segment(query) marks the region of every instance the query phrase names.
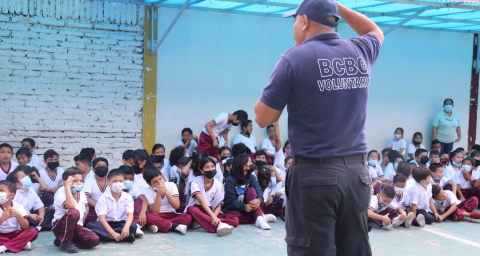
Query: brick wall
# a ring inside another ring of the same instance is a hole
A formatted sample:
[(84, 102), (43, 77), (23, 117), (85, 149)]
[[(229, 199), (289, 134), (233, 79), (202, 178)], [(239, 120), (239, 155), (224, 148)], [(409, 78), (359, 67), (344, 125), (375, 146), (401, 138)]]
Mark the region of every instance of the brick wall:
[(74, 165), (73, 158), (84, 147), (92, 147), (96, 149), (97, 155), (105, 157), (115, 166), (121, 165), (121, 153), (126, 149), (142, 148), (143, 46), (143, 32), (144, 6), (84, 0), (6, 0), (0, 2), (0, 111), (0, 142), (10, 143), (16, 151), (21, 145), (20, 141), (25, 137), (33, 137), (38, 144), (36, 153), (41, 156), (47, 149), (55, 149), (60, 155), (61, 166), (66, 167)]

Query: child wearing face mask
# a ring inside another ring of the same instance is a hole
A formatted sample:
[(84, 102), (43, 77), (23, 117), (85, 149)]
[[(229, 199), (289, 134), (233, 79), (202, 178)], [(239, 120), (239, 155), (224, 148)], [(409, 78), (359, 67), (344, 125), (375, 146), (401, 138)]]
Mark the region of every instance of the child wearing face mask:
[(92, 178), (85, 181), (84, 189), (82, 190), (86, 193), (88, 203), (92, 211), (90, 211), (86, 219), (86, 222), (96, 221), (98, 217), (93, 209), (95, 209), (97, 203), (99, 199), (104, 193), (108, 187), (108, 181), (107, 177), (108, 169), (108, 160), (102, 157), (98, 157), (93, 161), (93, 165), (95, 176)]
[[(141, 192), (144, 193), (150, 187), (144, 179), (143, 174), (144, 169), (149, 166), (153, 166), (154, 165), (150, 162), (150, 158), (147, 151), (142, 149), (138, 149), (134, 151), (134, 157), (132, 167), (135, 173), (134, 184), (139, 187)], [(160, 150), (163, 148), (158, 148), (155, 152)], [(162, 144), (157, 144), (160, 145)]]
[(408, 160), (412, 160), (415, 159), (415, 154), (416, 150), (421, 149), (425, 149), (425, 147), (422, 143), (423, 139), (423, 137), (422, 133), (418, 132), (417, 132), (413, 134), (412, 142), (409, 144), (408, 149)]
[(403, 138), (404, 132), (403, 128), (400, 128), (400, 127), (396, 129), (394, 133), (394, 138), (389, 142), (388, 146), (391, 150), (395, 150), (399, 152), (399, 154), (403, 156), (405, 154), (405, 150), (407, 145), (405, 140)]
[(462, 202), (471, 197), (476, 197), (478, 200), (480, 197), (480, 187), (475, 187), (475, 181), (472, 172), (476, 162), (475, 159), (469, 157), (463, 160), (461, 170), (456, 172), (454, 178), (454, 182), (458, 184), (459, 190), (458, 194), (460, 199)]
[(395, 175), (393, 180), (395, 193), (395, 197), (394, 197), (393, 201), (398, 207), (402, 209), (407, 213), (408, 213), (406, 218), (404, 222), (401, 226), (405, 226), (406, 228), (410, 228), (415, 217), (414, 213), (410, 211), (410, 202), (408, 192), (406, 189), (406, 185), (407, 179), (403, 174), (399, 174)]
[(430, 171), (431, 169), (432, 175), (432, 184), (438, 185), (440, 188), (451, 191), (455, 191), (454, 194), (455, 194), (458, 188), (458, 185), (452, 180), (447, 178), (443, 176), (444, 170), (441, 164), (435, 163), (429, 166)]
[[(192, 227), (196, 228), (196, 223), (208, 232), (212, 233), (216, 232), (219, 236), (223, 236), (229, 234), (233, 231), (233, 228), (239, 225), (239, 221), (237, 217), (229, 214), (221, 213), (222, 202), (224, 201), (224, 188), (223, 184), (214, 178), (216, 170), (215, 169), (215, 163), (211, 157), (204, 157), (200, 162), (198, 167), (202, 175), (194, 178), (190, 185), (190, 192), (187, 200), (186, 213), (190, 214), (196, 222)], [(250, 156), (245, 155), (249, 160)]]
[[(390, 185), (383, 187), (380, 193), (371, 197), (370, 205), (368, 211), (369, 222), (373, 222), (383, 229), (390, 230), (403, 224), (407, 216), (406, 212), (401, 208), (393, 201), (395, 196), (395, 192), (394, 188)], [(409, 228), (411, 225), (411, 219), (408, 226)]]
[(455, 151), (451, 152), (449, 157), (450, 163), (449, 165), (445, 167), (444, 175), (446, 178), (454, 180), (455, 174), (459, 171), (461, 171), (462, 163), (462, 162), (464, 158), (464, 154), (462, 152), (458, 151)]
[(134, 183), (135, 178), (133, 168), (129, 166), (123, 165), (118, 168), (123, 171), (124, 175), (125, 182), (125, 186), (123, 191), (127, 193), (131, 196), (134, 201), (133, 223), (137, 224), (137, 229), (135, 233), (135, 237), (142, 237), (144, 234), (141, 228), (146, 225), (147, 221), (146, 217), (146, 213), (148, 208), (148, 202), (144, 195), (140, 190)]
[[(165, 148), (163, 144), (155, 144), (152, 148), (152, 156), (162, 156), (164, 157), (163, 164), (163, 168), (159, 169), (164, 176), (168, 178), (170, 173), (170, 169), (171, 165), (169, 159), (166, 159), (165, 156), (165, 152), (166, 152)], [(132, 167), (135, 163), (135, 160), (138, 156), (138, 151), (137, 149), (134, 153), (135, 157), (133, 160), (133, 162)], [(143, 186), (139, 186), (142, 190), (143, 192)], [(146, 190), (149, 187), (145, 185)], [(145, 153), (147, 152), (145, 151), (144, 151)]]
[(415, 151), (415, 159), (411, 161), (417, 165), (417, 167), (422, 166), (424, 166), (428, 167), (427, 165), (430, 159), (428, 156), (428, 151), (424, 149), (419, 149)]
[(46, 166), (45, 168), (40, 170), (40, 177), (47, 186), (46, 190), (42, 191), (41, 195), (41, 199), (45, 207), (50, 207), (53, 203), (54, 199), (54, 195), (59, 188), (62, 184), (62, 177), (64, 170), (59, 167), (59, 154), (51, 149), (45, 152), (43, 158), (44, 156), (44, 162)]
[(10, 181), (2, 180), (0, 183), (0, 247), (0, 253), (4, 253), (7, 251), (17, 253), (23, 250), (32, 250), (31, 242), (37, 238), (38, 232), (35, 228), (29, 228), (28, 215), (27, 213), (21, 204), (13, 200), (16, 194), (16, 185)]
[[(377, 166), (380, 166), (379, 161), (378, 163), (379, 157), (379, 153), (375, 150), (371, 150), (367, 155), (368, 162), (369, 174), (372, 180), (372, 187), (374, 191), (374, 194), (378, 194), (381, 190), (381, 185), (382, 187), (383, 183), (378, 177), (377, 170), (376, 171)], [(383, 175), (383, 170), (382, 172), (382, 177)]]
[(432, 196), (432, 186), (430, 185), (431, 181), (431, 171), (426, 167), (420, 167), (412, 171), (412, 175), (416, 182), (409, 191), (410, 205), (411, 210), (417, 218), (413, 221), (412, 225), (421, 227), (422, 229), (427, 224), (432, 224), (435, 220), (435, 219), (439, 220), (440, 218), (434, 206)]
[(98, 220), (90, 222), (85, 226), (94, 232), (102, 242), (128, 242), (133, 243), (135, 240), (135, 233), (137, 229), (137, 225), (133, 221), (134, 216), (133, 215), (134, 207), (133, 198), (128, 193), (124, 192), (125, 184), (124, 174), (122, 170), (114, 169), (108, 173), (108, 186), (110, 189), (101, 195), (96, 204), (95, 209)]
[(12, 161), (13, 154), (13, 150), (12, 146), (6, 143), (1, 143), (3, 144), (0, 144), (0, 180), (5, 180), (8, 174), (12, 171), (18, 166), (17, 162)]
[(87, 198), (83, 191), (83, 179), (81, 171), (75, 167), (70, 167), (62, 173), (63, 186), (59, 188), (54, 198), (55, 214), (52, 223), (52, 230), (55, 237), (54, 244), (61, 251), (69, 253), (76, 253), (80, 249), (90, 249), (96, 246), (100, 243), (98, 236), (92, 231), (83, 227), (84, 222), (89, 210)]
[(440, 154), (440, 162), (444, 168), (446, 168), (450, 162), (450, 154), (448, 152), (444, 151), (443, 150)]
[(437, 211), (440, 215), (440, 221), (442, 221), (447, 217), (454, 221), (458, 221), (463, 220), (464, 217), (468, 217), (471, 219), (480, 219), (480, 213), (474, 211), (478, 205), (478, 199), (475, 197), (471, 197), (464, 201), (463, 202), (459, 201), (453, 192), (447, 190), (443, 190), (440, 186), (434, 185), (432, 187), (432, 197), (434, 200), (434, 204)]

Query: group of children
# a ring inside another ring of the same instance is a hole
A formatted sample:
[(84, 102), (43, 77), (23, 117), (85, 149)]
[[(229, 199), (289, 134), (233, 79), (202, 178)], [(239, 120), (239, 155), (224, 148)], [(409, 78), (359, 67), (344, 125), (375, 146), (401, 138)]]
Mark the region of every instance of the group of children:
[[(408, 228), (412, 226), (424, 227), (436, 221), (441, 222), (447, 219), (458, 222), (466, 217), (473, 219), (480, 219), (480, 212), (475, 212), (480, 200), (480, 145), (473, 145), (468, 153), (461, 147), (451, 152), (441, 151), (441, 144), (437, 139), (431, 142), (431, 151), (427, 151), (422, 144), (422, 134), (418, 132), (414, 134), (411, 144), (405, 152), (406, 143), (403, 139), (403, 129), (397, 128), (394, 139), (389, 144), (389, 148), (383, 149), (380, 153), (373, 149), (367, 154), (369, 174), (372, 180), (372, 197), (368, 212), (369, 221), (384, 229), (391, 230), (395, 227), (402, 226)], [(407, 152), (407, 160), (404, 159)]]
[[(210, 233), (216, 233), (220, 236), (230, 234), (238, 224), (254, 224), (264, 231), (270, 229), (268, 222), (276, 221), (276, 215), (284, 219), (285, 209), (284, 183), (286, 172), (294, 158), (289, 155), (289, 143), (281, 147), (278, 123), (267, 128), (268, 140), (260, 151), (253, 142), (251, 123), (246, 112), (241, 110), (229, 114), (220, 114), (207, 124), (198, 139), (189, 127), (182, 130), (182, 138), (170, 152), (169, 159), (165, 159), (165, 147), (159, 143), (154, 146), (150, 155), (143, 149), (124, 151), (122, 159), (123, 165), (117, 168), (111, 168), (107, 159), (97, 156), (94, 148), (84, 148), (74, 157), (75, 167), (61, 168), (58, 153), (51, 149), (44, 152), (42, 161), (34, 152), (36, 145), (33, 139), (27, 138), (22, 141), (22, 146), (16, 153), (17, 163), (13, 161), (13, 147), (6, 143), (0, 145), (0, 252), (29, 250), (40, 231), (51, 230), (55, 237), (54, 244), (61, 252), (74, 253), (81, 249), (90, 249), (102, 242), (133, 242), (147, 230), (153, 233), (177, 232), (185, 236), (188, 228), (194, 229), (201, 227)], [(228, 147), (228, 133), (231, 128), (241, 124), (241, 139), (236, 138), (232, 147)]]

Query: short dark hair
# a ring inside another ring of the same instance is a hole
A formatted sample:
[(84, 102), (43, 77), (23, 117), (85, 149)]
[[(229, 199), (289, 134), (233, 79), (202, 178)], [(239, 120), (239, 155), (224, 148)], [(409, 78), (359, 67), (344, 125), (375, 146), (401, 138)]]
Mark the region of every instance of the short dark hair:
[(92, 160), (95, 154), (95, 149), (93, 148), (82, 148), (80, 152), (80, 154), (84, 154), (84, 153), (89, 155)]
[(394, 176), (393, 179), (393, 184), (400, 182), (401, 183), (406, 183), (407, 179), (408, 178), (404, 175), (402, 174), (398, 174)]
[(428, 151), (424, 149), (418, 149), (416, 150), (414, 155), (416, 156), (414, 157), (417, 157), (423, 153), (428, 153)]
[(232, 151), (232, 156), (235, 157), (242, 154), (246, 154), (249, 150), (244, 143), (238, 143), (234, 145), (233, 144)]
[(238, 110), (233, 113), (233, 115), (237, 117), (237, 121), (238, 120), (242, 123), (246, 122), (248, 119), (248, 115), (246, 111), (242, 110)]
[(404, 129), (400, 127), (399, 127), (397, 128), (396, 128), (394, 132), (397, 133), (395, 132), (400, 131), (403, 138), (404, 133)]
[(68, 168), (63, 172), (62, 176), (62, 180), (65, 181), (69, 178), (68, 177), (72, 176), (77, 175), (77, 174), (82, 175), (81, 171), (76, 167), (71, 167), (69, 168)]
[(159, 143), (155, 144), (152, 148), (152, 155), (157, 149), (162, 148), (163, 148), (165, 152), (165, 148), (163, 144), (157, 144)]
[(284, 164), (286, 164), (288, 161), (289, 160), (293, 159), (295, 157), (291, 156), (287, 156), (284, 160)]
[(177, 165), (177, 161), (185, 155), (186, 149), (182, 146), (178, 146), (171, 150), (169, 159), (171, 167)]
[(457, 147), (459, 148), (455, 149), (455, 151), (460, 151), (464, 152), (466, 150), (462, 147)]
[(112, 177), (117, 176), (123, 176), (121, 177), (125, 178), (125, 174), (123, 170), (121, 169), (112, 169), (114, 170), (110, 170), (107, 175), (107, 179), (110, 180), (111, 180)]
[(409, 177), (411, 174), (411, 169), (410, 165), (406, 162), (400, 162), (398, 165), (396, 172), (405, 176), (405, 177)]
[(16, 193), (16, 191), (17, 189), (15, 184), (7, 180), (1, 180), (0, 183), (0, 185), (5, 185), (8, 189), (10, 193)]
[(123, 171), (125, 175), (135, 175), (133, 168), (129, 166), (123, 165), (118, 168), (119, 169)]
[(413, 170), (413, 171), (412, 175), (415, 181), (419, 183), (420, 181), (425, 180), (431, 175), (431, 173), (430, 169), (424, 166), (422, 166)]
[(399, 152), (395, 150), (390, 150), (388, 153), (388, 158), (390, 163), (394, 163), (396, 159), (400, 156)]
[(447, 101), (451, 101), (453, 106), (454, 103), (453, 99), (449, 98), (448, 98), (444, 100), (444, 105), (445, 105)]
[(105, 162), (107, 166), (108, 169), (109, 165), (109, 164), (107, 159), (102, 157), (99, 157), (95, 158), (95, 159), (92, 164), (93, 167), (96, 168), (94, 167), (98, 164), (97, 163), (101, 162)]
[(268, 187), (271, 181), (271, 175), (270, 166), (268, 165), (263, 165), (261, 168), (260, 166), (257, 175), (257, 180), (263, 192)]
[(140, 162), (146, 161), (146, 165), (152, 165), (152, 162), (151, 164), (150, 159), (147, 151), (143, 149), (138, 149), (134, 151), (134, 160), (135, 164), (139, 164), (137, 163)]
[(59, 154), (55, 151), (52, 149), (50, 149), (46, 151), (43, 156), (44, 160), (48, 160), (47, 159), (55, 156), (59, 157)]
[(258, 156), (265, 155), (263, 156), (267, 157), (267, 155), (265, 151), (263, 150), (258, 150), (257, 152), (256, 150), (255, 157), (256, 158)]
[(415, 132), (412, 138), (412, 142), (413, 142), (416, 136), (420, 136), (423, 140), (423, 136), (421, 132)]
[(273, 128), (271, 127), (275, 128), (275, 125), (273, 124), (271, 124), (267, 126), (266, 128), (267, 132), (270, 128)]
[(442, 143), (440, 141), (436, 139), (437, 140), (433, 140), (431, 143), (431, 147), (433, 147), (433, 145), (440, 144)]
[(26, 176), (27, 175), (26, 170), (31, 168), (33, 168), (27, 165), (20, 165), (16, 167), (14, 171), (10, 172), (7, 176), (6, 180), (7, 180), (15, 184), (16, 183), (20, 182), (19, 181), (16, 175), (20, 172), (24, 172)]
[(464, 158), (463, 161), (463, 162), (466, 161), (470, 161), (473, 167), (477, 166), (476, 165), (476, 162), (477, 160), (471, 157), (466, 157), (468, 158)]
[(187, 157), (181, 157), (177, 162), (177, 166), (186, 166), (191, 160), (191, 158)]
[(384, 148), (381, 152), (382, 156), (382, 158), (384, 154), (389, 152), (392, 150), (388, 148)]
[(86, 164), (90, 167), (92, 167), (92, 161), (90, 155), (86, 153), (82, 153), (84, 154), (80, 154), (74, 157), (74, 161), (76, 162), (78, 161), (82, 163)]
[(377, 150), (373, 150), (369, 151), (367, 155), (367, 159), (371, 157), (369, 156), (373, 153), (376, 153), (379, 159), (381, 158), (381, 157)]
[(215, 167), (215, 162), (212, 158), (208, 157), (203, 157), (200, 162), (199, 165), (199, 170), (203, 170), (203, 169), (207, 163), (213, 163)]
[(439, 155), (441, 154), (437, 151), (431, 151), (430, 154), (430, 156), (435, 155), (441, 156)]
[(16, 152), (16, 156), (18, 159), (18, 156), (23, 155), (24, 155), (28, 158), (32, 157), (32, 154), (29, 148), (23, 147), (22, 147)]
[(32, 138), (24, 138), (21, 143), (26, 142), (28, 142), (29, 143), (31, 147), (35, 147), (36, 143), (35, 142)]
[(125, 151), (124, 151), (122, 155), (122, 159), (124, 160), (128, 160), (134, 158), (134, 151), (130, 149)]
[(1, 144), (0, 145), (0, 149), (5, 147), (10, 148), (10, 149), (13, 155), (13, 149), (11, 145), (7, 143), (3, 143)]
[(231, 154), (232, 154), (232, 150), (227, 146), (222, 146), (219, 150), (218, 152), (220, 152), (217, 154), (221, 155), (221, 154), (224, 150), (228, 150), (230, 153)]
[(187, 128), (182, 129), (181, 135), (182, 134), (183, 136), (183, 133), (188, 132), (191, 136), (193, 133), (192, 129), (187, 127)]
[(435, 173), (437, 169), (438, 170), (440, 168), (444, 169), (443, 168), (443, 165), (439, 163), (433, 163), (431, 164), (430, 164), (429, 168), (431, 171), (431, 172)]
[(285, 152), (285, 148), (289, 145), (290, 145), (290, 143), (288, 139), (284, 144), (283, 149), (284, 153)]
[(449, 155), (450, 158), (450, 153), (447, 151), (441, 151), (440, 154), (440, 156), (445, 154)]
[(389, 185), (388, 185), (384, 187), (383, 187), (381, 191), (381, 193), (388, 197), (388, 198), (392, 198), (392, 200), (395, 196), (395, 191), (393, 186)]
[(248, 126), (251, 122), (252, 124), (252, 120), (247, 120), (246, 122), (242, 122), (241, 126), (240, 130), (241, 129), (242, 132), (244, 130), (242, 129), (248, 127)]
[(436, 185), (432, 185), (432, 198), (434, 198), (435, 199), (440, 193), (442, 189), (440, 186)]
[(158, 169), (153, 166), (146, 166), (143, 173), (143, 177), (148, 184), (151, 185), (151, 180), (156, 177), (161, 175), (161, 173)]
[(248, 162), (248, 158), (249, 160), (250, 156), (246, 154), (237, 155), (234, 159), (233, 165), (230, 171), (230, 175), (234, 177), (239, 185), (241, 185), (245, 184), (245, 177), (243, 168)]
[(452, 151), (449, 155), (449, 158), (450, 162), (454, 162), (453, 161), (452, 159), (458, 154), (464, 154), (463, 152), (458, 150), (456, 150)]
[(480, 151), (480, 145), (479, 144), (475, 144), (471, 147), (471, 151)]

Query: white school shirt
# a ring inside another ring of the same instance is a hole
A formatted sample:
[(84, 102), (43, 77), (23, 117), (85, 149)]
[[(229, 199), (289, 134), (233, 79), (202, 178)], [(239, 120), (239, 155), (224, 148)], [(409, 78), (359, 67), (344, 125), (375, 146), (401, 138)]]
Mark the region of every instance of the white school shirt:
[(407, 178), (405, 190), (408, 191), (413, 187), (413, 184), (414, 186), (416, 182), (413, 177), (409, 177), (411, 178)]
[[(408, 151), (407, 149), (408, 154), (412, 154), (415, 155), (415, 151), (418, 149), (416, 149), (414, 144), (412, 143), (411, 142), (408, 146)], [(421, 143), (419, 149), (425, 149), (425, 146), (422, 144)], [(408, 157), (409, 159), (411, 158), (409, 157)]]
[(380, 177), (384, 175), (383, 169), (382, 168), (380, 164), (377, 164), (375, 167), (375, 169), (377, 173), (377, 177)]
[(393, 180), (393, 178), (395, 175), (395, 171), (393, 163), (388, 163), (386, 167), (385, 166), (384, 174), (383, 178), (385, 179), (389, 179)]
[(134, 184), (133, 184), (132, 188), (129, 190), (127, 191), (123, 190), (126, 192), (134, 199), (132, 200), (135, 200), (141, 197), (142, 195), (143, 197), (143, 194), (139, 187)]
[(460, 189), (471, 189), (472, 187), (471, 183), (465, 179), (465, 177), (463, 175), (462, 170), (456, 172), (454, 177), (453, 180), (456, 184), (457, 183)]
[(132, 197), (127, 193), (122, 191), (120, 198), (116, 202), (115, 200), (110, 190), (101, 195), (95, 207), (95, 211), (97, 216), (106, 215), (106, 221), (127, 221), (127, 213), (133, 213), (134, 207), (134, 203)]
[(31, 160), (29, 164), (31, 164), (31, 166), (37, 168), (37, 170), (39, 170), (43, 168), (42, 165), (42, 161), (38, 155), (34, 154), (32, 154), (32, 156)]
[(53, 177), (49, 175), (48, 171), (44, 168), (39, 171), (40, 175), (41, 180), (42, 179), (49, 189), (52, 189), (57, 188), (62, 186), (62, 176), (64, 171), (62, 168), (58, 167), (57, 167), (55, 171), (56, 171), (54, 176)]
[(472, 178), (474, 181), (479, 179), (480, 177), (480, 166), (476, 168), (472, 171)]
[(95, 174), (92, 169), (91, 169), (89, 173), (88, 173), (83, 181), (85, 182), (89, 180), (90, 179), (95, 177)]
[(448, 178), (449, 179), (454, 180), (456, 172), (457, 172), (452, 165), (447, 165), (444, 169), (444, 177)]
[[(174, 213), (176, 210), (172, 206), (169, 201), (167, 196), (163, 195), (160, 204), (160, 212), (158, 213)], [(150, 187), (145, 191), (145, 196), (148, 202), (149, 206), (153, 206), (154, 205), (157, 194), (157, 192), (151, 187)], [(172, 196), (173, 197), (179, 197), (179, 194), (178, 189), (175, 183), (171, 182), (165, 182), (166, 189), (167, 189)]]
[[(212, 131), (214, 136), (218, 138), (221, 133), (228, 129), (229, 130), (232, 128), (233, 124), (229, 124), (228, 122), (228, 118), (229, 114), (227, 113), (222, 113), (217, 115), (216, 115), (213, 120), (215, 124), (215, 125), (211, 127)], [(205, 133), (205, 134), (210, 135), (205, 127), (204, 126), (202, 131)]]
[[(196, 141), (192, 139), (189, 144), (189, 145), (186, 149), (188, 155), (191, 156), (194, 150), (197, 146), (197, 145)], [(180, 139), (177, 143), (176, 147), (177, 146), (184, 146), (185, 143), (184, 143), (182, 139)]]
[(372, 180), (378, 177), (376, 171), (373, 167), (369, 166), (368, 165), (369, 169), (369, 174)]
[[(0, 225), (0, 234), (9, 233), (16, 231), (21, 229), (21, 228), (16, 218), (13, 217), (6, 220)], [(16, 210), (22, 217), (26, 219), (28, 218), (28, 214), (20, 203), (14, 201), (10, 201), (12, 208)], [(0, 206), (0, 216), (2, 216), (4, 212), (4, 210), (2, 206)]]
[(134, 185), (136, 185), (140, 190), (144, 195), (145, 193), (145, 191), (150, 187), (145, 180), (143, 176), (143, 174), (139, 173), (141, 174), (135, 174)]
[(169, 176), (167, 177), (168, 181), (172, 182), (177, 181), (178, 181), (179, 177), (179, 174), (177, 172), (178, 167), (175, 165), (176, 166), (171, 166), (169, 173)]
[(429, 212), (432, 212), (430, 208), (429, 201), (432, 197), (432, 192), (431, 187), (433, 186), (428, 186), (426, 190), (421, 184), (417, 183), (409, 190), (410, 203), (410, 207), (413, 203), (417, 205), (417, 209), (422, 209)]
[[(107, 184), (108, 180), (106, 179), (104, 184), (100, 184), (96, 177), (95, 177), (86, 181), (84, 184), (83, 190), (88, 197), (92, 200), (96, 202), (98, 202), (99, 199), (109, 188)], [(101, 185), (106, 187), (102, 189)]]
[(407, 209), (404, 207), (410, 206), (409, 203), (408, 192), (405, 191), (400, 195), (395, 194), (393, 201), (398, 207), (403, 209), (403, 210)]
[(236, 144), (242, 143), (251, 150), (251, 153), (256, 153), (256, 145), (257, 145), (255, 137), (251, 134), (250, 137), (247, 137), (241, 133), (238, 133), (234, 138), (232, 144), (232, 146)]
[(223, 179), (224, 179), (223, 175), (223, 171), (221, 169), (220, 163), (217, 163), (216, 166), (216, 175), (214, 176), (214, 180), (215, 179), (219, 181), (223, 184)]
[(15, 168), (20, 164), (16, 163), (18, 162), (10, 161), (9, 168), (6, 170), (5, 170), (0, 166), (0, 180), (6, 180), (7, 177), (9, 173), (15, 170)]
[(282, 148), (280, 148), (275, 154), (274, 162), (273, 165), (276, 166), (278, 165), (279, 166), (283, 168), (284, 168), (285, 161), (284, 161), (286, 157), (284, 152)]
[(216, 138), (218, 139), (219, 147), (220, 148), (224, 146), (225, 146), (225, 139), (223, 137), (223, 133), (222, 133)]
[[(437, 185), (443, 189), (447, 184), (448, 186), (448, 184), (450, 180), (451, 179), (449, 179), (444, 176), (443, 178), (439, 180)], [(435, 183), (435, 181), (432, 176), (432, 179)]]
[[(398, 140), (398, 142), (394, 137), (388, 144), (388, 146), (392, 148), (392, 150), (395, 150), (400, 152), (400, 149), (406, 149), (406, 147), (407, 145), (405, 140), (403, 139)], [(406, 150), (404, 150), (403, 154), (407, 153), (406, 152)]]
[(461, 202), (452, 191), (446, 190), (445, 191), (446, 195), (446, 199), (442, 201), (438, 200), (433, 200), (434, 202), (435, 207), (438, 213), (439, 211), (440, 213), (440, 208), (446, 208), (454, 204), (458, 204)]
[(388, 205), (384, 205), (380, 202), (379, 198), (379, 194), (371, 196), (371, 199), (369, 207), (373, 212), (378, 213), (383, 211), (387, 209), (388, 208), (394, 210), (398, 210), (399, 206), (392, 200)]
[(39, 209), (44, 206), (44, 205), (39, 197), (35, 191), (31, 188), (29, 188), (27, 192), (23, 191), (22, 189), (18, 189), (14, 198), (13, 201), (17, 202), (22, 205), (28, 214), (33, 211), (35, 211)]
[(32, 183), (31, 187), (38, 195), (39, 191), (40, 185), (39, 183)]
[(271, 142), (269, 138), (268, 137), (263, 140), (261, 145), (261, 149), (266, 151), (266, 153), (271, 154), (275, 154), (275, 147)]
[(203, 176), (199, 176), (190, 183), (191, 199), (195, 200), (194, 204), (196, 205), (200, 205), (201, 204), (197, 201), (199, 200), (194, 199), (194, 195), (201, 194), (208, 206), (212, 207), (212, 203), (218, 195), (222, 198), (220, 205), (223, 201), (224, 195), (223, 187), (223, 184), (221, 183), (217, 180), (213, 179), (214, 182), (211, 188), (207, 191), (205, 187), (205, 191), (201, 191), (198, 183), (200, 179), (203, 181)]
[[(61, 187), (56, 191), (54, 198), (54, 204), (55, 210), (54, 217), (52, 221), (52, 224), (59, 220), (70, 210), (66, 208), (66, 196), (65, 187)], [(85, 193), (84, 194), (83, 190), (73, 196), (75, 203), (75, 208), (80, 212), (80, 217), (77, 224), (83, 226), (83, 217), (85, 213), (86, 207), (88, 203)]]

